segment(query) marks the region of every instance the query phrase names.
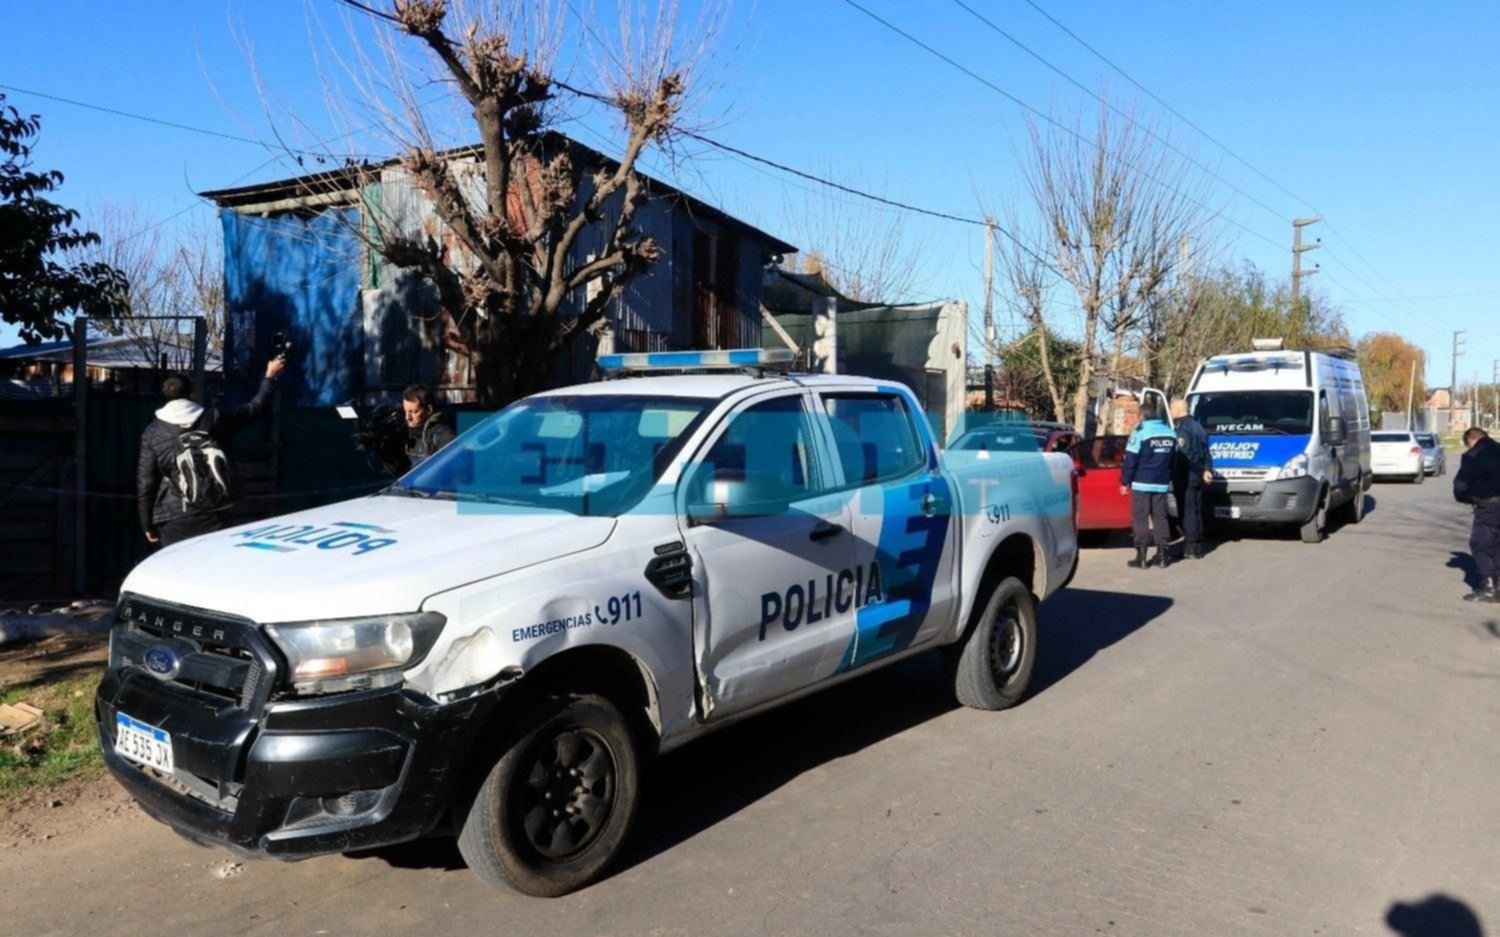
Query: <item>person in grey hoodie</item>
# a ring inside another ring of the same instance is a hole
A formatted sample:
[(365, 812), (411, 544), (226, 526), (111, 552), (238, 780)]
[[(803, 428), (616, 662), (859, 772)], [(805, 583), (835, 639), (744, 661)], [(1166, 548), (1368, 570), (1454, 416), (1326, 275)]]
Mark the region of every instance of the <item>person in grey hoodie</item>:
[(137, 474), (137, 500), (141, 526), (149, 543), (165, 546), (225, 527), (233, 501), (232, 477), (223, 450), (230, 437), (258, 417), (269, 403), (275, 379), (285, 367), (284, 355), (269, 360), (258, 392), (252, 400), (234, 408), (205, 407), (193, 399), (196, 387), (186, 374), (173, 375), (165, 380), (161, 389), (166, 400), (142, 434)]

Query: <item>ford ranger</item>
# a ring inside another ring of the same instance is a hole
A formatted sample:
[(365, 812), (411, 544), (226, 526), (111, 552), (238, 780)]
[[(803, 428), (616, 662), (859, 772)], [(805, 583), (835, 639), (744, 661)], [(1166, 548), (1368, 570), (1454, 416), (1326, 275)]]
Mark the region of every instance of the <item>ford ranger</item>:
[(487, 417), (380, 494), (220, 531), (164, 549), (137, 566), (123, 585), (96, 714), (107, 767), (146, 812), (192, 840), (247, 855), (293, 859), (387, 845), (451, 828), (468, 866), (486, 882), (536, 896), (557, 896), (596, 881), (620, 852), (638, 808), (645, 760), (724, 726), (911, 655), (942, 647), (956, 696), (965, 705), (997, 711), (1022, 699), (1036, 658), (1038, 601), (1066, 583), (1077, 560), (1071, 461), (1065, 454), (941, 453), (911, 391), (893, 383), (850, 377), (775, 373), (776, 352), (750, 351), (603, 356), (600, 367), (618, 378), (529, 396)]

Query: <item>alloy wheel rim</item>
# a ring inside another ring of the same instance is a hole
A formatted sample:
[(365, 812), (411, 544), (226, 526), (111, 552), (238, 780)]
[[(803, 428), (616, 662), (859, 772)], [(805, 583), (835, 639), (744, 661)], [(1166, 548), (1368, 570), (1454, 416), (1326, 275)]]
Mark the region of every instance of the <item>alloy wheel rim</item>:
[(599, 734), (587, 728), (571, 727), (559, 731), (544, 743), (535, 748), (519, 789), (518, 820), (527, 842), (545, 859), (555, 862), (565, 861), (584, 852), (598, 839), (612, 814), (616, 790), (616, 763), (609, 746)]

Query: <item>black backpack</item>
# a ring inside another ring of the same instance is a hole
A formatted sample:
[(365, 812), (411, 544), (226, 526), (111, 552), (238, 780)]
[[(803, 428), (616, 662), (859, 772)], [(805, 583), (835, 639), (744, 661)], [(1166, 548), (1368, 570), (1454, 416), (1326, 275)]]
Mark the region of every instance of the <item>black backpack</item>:
[(174, 459), (174, 478), (183, 502), (183, 513), (211, 512), (228, 506), (232, 500), (230, 466), (226, 455), (209, 433), (200, 429), (188, 428), (181, 431), (178, 437), (178, 449)]

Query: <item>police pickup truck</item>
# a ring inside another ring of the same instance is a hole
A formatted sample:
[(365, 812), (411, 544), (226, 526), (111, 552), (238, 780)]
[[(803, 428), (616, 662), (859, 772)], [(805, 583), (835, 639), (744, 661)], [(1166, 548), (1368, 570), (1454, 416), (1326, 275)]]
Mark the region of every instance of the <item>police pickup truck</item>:
[(452, 828), (468, 865), (485, 881), (533, 895), (557, 896), (596, 881), (620, 852), (639, 802), (645, 760), (708, 732), (926, 649), (943, 648), (958, 700), (993, 711), (1018, 703), (1027, 688), (1037, 647), (1037, 602), (1067, 582), (1077, 561), (1071, 462), (1065, 454), (942, 452), (908, 388), (864, 378), (775, 374), (776, 352), (745, 351), (602, 356), (601, 367), (619, 378), (534, 395), (489, 416), (380, 494), (201, 536), (161, 551), (138, 566), (124, 583), (96, 713), (107, 766), (148, 813), (192, 840), (249, 855), (290, 859), (381, 846)]

